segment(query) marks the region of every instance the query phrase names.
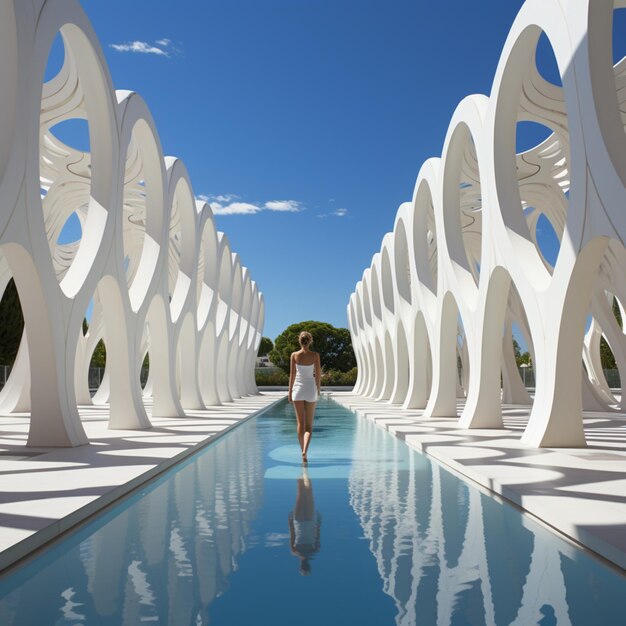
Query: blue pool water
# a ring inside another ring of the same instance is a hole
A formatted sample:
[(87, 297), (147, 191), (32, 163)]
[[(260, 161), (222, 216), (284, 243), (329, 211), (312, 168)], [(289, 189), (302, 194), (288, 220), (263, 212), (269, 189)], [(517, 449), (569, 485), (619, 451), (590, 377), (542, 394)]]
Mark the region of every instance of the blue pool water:
[(247, 422), (0, 581), (0, 624), (26, 626), (147, 624), (240, 626), (263, 625), (455, 626), (460, 625), (609, 625), (626, 623), (626, 578), (523, 516), (516, 509), (488, 497), (409, 448), (403, 442), (325, 398), (319, 404), (307, 471), (300, 464), (292, 407), (283, 402), (264, 415)]

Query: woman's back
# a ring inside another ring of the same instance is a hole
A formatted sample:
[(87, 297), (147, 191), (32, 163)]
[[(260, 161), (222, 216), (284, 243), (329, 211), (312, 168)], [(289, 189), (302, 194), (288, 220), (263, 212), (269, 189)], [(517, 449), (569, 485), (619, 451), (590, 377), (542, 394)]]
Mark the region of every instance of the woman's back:
[(297, 365), (315, 365), (318, 355), (316, 352), (308, 351), (298, 351), (293, 353), (293, 357)]

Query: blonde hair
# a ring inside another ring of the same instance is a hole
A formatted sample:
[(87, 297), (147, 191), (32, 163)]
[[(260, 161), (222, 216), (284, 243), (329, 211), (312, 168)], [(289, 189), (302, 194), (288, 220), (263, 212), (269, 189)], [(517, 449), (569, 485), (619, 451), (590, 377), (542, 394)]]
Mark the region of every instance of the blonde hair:
[(308, 347), (313, 343), (313, 339), (312, 335), (308, 332), (306, 331), (302, 331), (299, 335), (298, 340), (301, 347)]

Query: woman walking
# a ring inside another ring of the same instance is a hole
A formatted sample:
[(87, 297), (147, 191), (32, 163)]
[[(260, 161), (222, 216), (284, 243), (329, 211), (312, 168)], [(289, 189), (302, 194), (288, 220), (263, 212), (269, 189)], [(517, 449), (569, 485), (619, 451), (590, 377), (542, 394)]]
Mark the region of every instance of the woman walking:
[(312, 336), (309, 332), (303, 331), (298, 338), (301, 349), (291, 354), (288, 401), (294, 403), (297, 421), (297, 433), (302, 453), (302, 461), (307, 463), (307, 453), (312, 433), (314, 415), (316, 403), (319, 397), (321, 378), (320, 355), (310, 350), (313, 340)]

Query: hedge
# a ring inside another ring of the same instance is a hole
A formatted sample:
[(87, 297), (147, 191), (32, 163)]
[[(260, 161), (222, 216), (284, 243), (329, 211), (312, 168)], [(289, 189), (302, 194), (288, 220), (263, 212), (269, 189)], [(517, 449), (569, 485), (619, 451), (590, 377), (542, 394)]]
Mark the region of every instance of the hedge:
[[(322, 377), (321, 382), (322, 386), (354, 386), (357, 376), (357, 368), (355, 367), (347, 372), (342, 372), (338, 370), (330, 370), (322, 373)], [(287, 374), (281, 371), (263, 372), (256, 369), (255, 377), (257, 386), (287, 386), (289, 383), (289, 378)]]

